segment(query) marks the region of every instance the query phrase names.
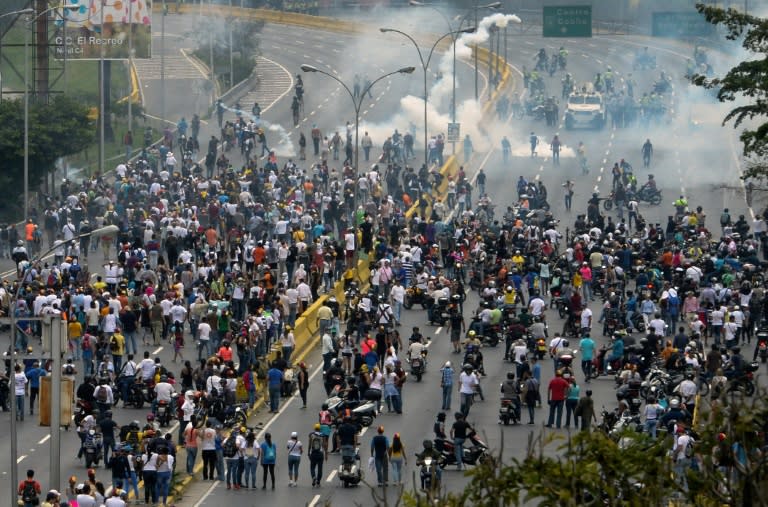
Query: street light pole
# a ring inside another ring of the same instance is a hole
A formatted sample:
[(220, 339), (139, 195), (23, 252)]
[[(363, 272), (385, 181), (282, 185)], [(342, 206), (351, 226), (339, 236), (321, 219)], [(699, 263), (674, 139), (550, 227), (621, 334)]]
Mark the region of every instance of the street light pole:
[(424, 163), (427, 168), (429, 164), (428, 139), (428, 96), (427, 77), (428, 67), (435, 49), (440, 42), (447, 37), (455, 38), (458, 34), (465, 33), (472, 33), (475, 29), (473, 26), (465, 29), (449, 32), (444, 34), (437, 39), (431, 47), (426, 60), (425, 60), (420, 47), (414, 38), (410, 35), (400, 30), (389, 28), (380, 28), (381, 33), (386, 33), (390, 32), (397, 33), (407, 38), (413, 44), (417, 51), (423, 72), (423, 79), (424, 119)]
[(161, 122), (165, 122), (165, 48), (165, 19), (167, 6), (165, 0), (162, 3), (161, 26), (161, 40), (160, 63), (161, 67), (160, 71), (161, 91), (160, 112)]
[[(23, 147), (23, 189), (24, 223), (26, 224), (28, 220), (29, 208), (29, 56), (28, 52), (30, 31), (28, 26), (25, 32), (24, 47), (25, 62), (24, 71), (24, 124)], [(16, 484), (12, 485), (15, 489)], [(31, 21), (28, 18), (27, 22)]]
[[(104, 58), (105, 45), (103, 40), (100, 45), (99, 68), (99, 83), (100, 91), (99, 96), (100, 100), (99, 123), (99, 157), (98, 170), (101, 175), (104, 171), (105, 157), (105, 105), (106, 101), (105, 92), (105, 85)], [(100, 35), (102, 39), (105, 37), (104, 28), (104, 16), (105, 0), (100, 0)]]
[[(415, 71), (415, 67), (405, 67), (385, 74), (372, 81), (362, 92), (357, 99), (353, 92), (341, 79), (334, 75), (311, 65), (305, 64), (299, 66), (304, 73), (319, 73), (329, 77), (340, 84), (346, 91), (349, 95), (352, 101), (355, 113), (355, 140), (354, 161), (355, 171), (359, 171), (359, 134), (360, 112), (365, 95), (372, 89), (375, 84), (384, 79), (395, 74), (410, 74)], [(357, 191), (355, 188), (354, 195), (356, 201)]]
[(129, 6), (128, 15), (128, 28), (129, 32), (128, 41), (129, 45), (128, 64), (128, 75), (129, 91), (128, 98), (129, 96), (128, 105), (128, 130), (133, 135), (132, 124), (132, 104), (133, 100), (132, 79), (133, 57), (133, 14), (132, 9), (133, 1), (129, 0), (128, 2)]

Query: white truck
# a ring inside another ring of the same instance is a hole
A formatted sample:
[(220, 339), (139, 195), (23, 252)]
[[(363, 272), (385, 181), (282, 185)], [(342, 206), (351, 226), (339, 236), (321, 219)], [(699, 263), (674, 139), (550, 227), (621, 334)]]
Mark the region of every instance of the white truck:
[(602, 129), (605, 124), (606, 116), (605, 105), (603, 97), (601, 93), (595, 91), (591, 83), (587, 83), (569, 95), (565, 117), (565, 125), (566, 129), (581, 128), (589, 128)]

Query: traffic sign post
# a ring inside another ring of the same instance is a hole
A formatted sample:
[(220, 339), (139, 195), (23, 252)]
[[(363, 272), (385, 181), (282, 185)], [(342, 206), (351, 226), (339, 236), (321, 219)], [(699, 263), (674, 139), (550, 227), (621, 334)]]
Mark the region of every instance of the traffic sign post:
[(697, 11), (694, 10), (690, 11), (680, 11), (652, 12), (652, 36), (659, 37), (686, 38), (684, 37), (705, 37), (711, 35), (713, 31), (713, 25), (707, 21), (703, 14)]
[(460, 123), (454, 123), (452, 122), (448, 124), (447, 133), (447, 137), (446, 141), (452, 143), (459, 142), (460, 138)]
[(592, 37), (592, 7), (588, 5), (580, 5), (576, 6), (543, 6), (543, 37)]

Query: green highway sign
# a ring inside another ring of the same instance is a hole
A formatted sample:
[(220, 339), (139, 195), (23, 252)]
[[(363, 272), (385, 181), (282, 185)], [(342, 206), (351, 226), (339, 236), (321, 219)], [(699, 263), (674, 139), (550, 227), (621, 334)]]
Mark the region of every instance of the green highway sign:
[(592, 7), (589, 5), (577, 5), (575, 6), (543, 6), (543, 37), (592, 37)]
[(713, 25), (707, 22), (704, 15), (695, 10), (687, 11), (652, 12), (652, 35), (658, 37), (670, 37), (674, 38), (687, 37), (702, 37), (710, 35), (713, 30)]

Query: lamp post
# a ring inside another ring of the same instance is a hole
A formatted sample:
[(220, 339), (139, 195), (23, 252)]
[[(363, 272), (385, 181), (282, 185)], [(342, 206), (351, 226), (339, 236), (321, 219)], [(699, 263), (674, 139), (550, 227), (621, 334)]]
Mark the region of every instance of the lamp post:
[[(395, 74), (410, 74), (415, 71), (415, 67), (404, 67), (394, 71), (385, 74), (374, 80), (364, 88), (358, 98), (343, 81), (334, 75), (311, 65), (304, 64), (299, 67), (304, 73), (319, 73), (329, 77), (339, 83), (346, 91), (352, 100), (355, 113), (355, 140), (354, 161), (355, 171), (359, 170), (358, 164), (359, 158), (359, 133), (360, 111), (364, 97), (372, 88), (375, 84), (384, 79)], [(356, 188), (354, 194), (356, 200), (357, 193)]]
[[(50, 422), (51, 434), (50, 460), (49, 465), (50, 471), (49, 486), (54, 489), (61, 490), (60, 467), (60, 438), (61, 416), (60, 410), (61, 400), (61, 359), (62, 353), (60, 340), (51, 340), (51, 357), (52, 361), (51, 374), (51, 417)], [(11, 454), (10, 458), (11, 472), (10, 505), (16, 505), (17, 500), (18, 472), (17, 456), (18, 452), (18, 432), (16, 419), (17, 411), (14, 386), (11, 382), (11, 409), (10, 420)], [(63, 245), (74, 242), (86, 237), (96, 238), (110, 234), (114, 234), (120, 229), (113, 224), (75, 237), (69, 240), (51, 247), (47, 250), (39, 254), (31, 260), (29, 265), (32, 266), (49, 254)], [(16, 331), (16, 309), (18, 300), (20, 296), (22, 275), (19, 286), (11, 298), (9, 304), (9, 316), (11, 332), (11, 368), (15, 367), (16, 357), (14, 342), (14, 338)]]
[(428, 98), (427, 75), (428, 68), (431, 58), (436, 47), (441, 41), (447, 37), (455, 38), (458, 34), (465, 33), (473, 33), (476, 29), (473, 27), (463, 29), (449, 32), (444, 34), (437, 39), (432, 46), (427, 56), (426, 61), (423, 55), (421, 49), (415, 39), (410, 35), (400, 30), (389, 28), (380, 28), (381, 33), (386, 33), (390, 32), (397, 33), (405, 37), (412, 42), (417, 51), (423, 71), (424, 115), (424, 161), (427, 168), (429, 163), (428, 142)]
[[(450, 31), (453, 32), (460, 29), (472, 11), (468, 11), (460, 20), (457, 28), (455, 29), (452, 23), (444, 13), (434, 4), (422, 2), (415, 0), (410, 0), (409, 5), (416, 7), (427, 7), (432, 9), (438, 13), (446, 22)], [(453, 57), (452, 80), (452, 91), (451, 114), (452, 122), (456, 123), (456, 43), (459, 36), (453, 36)], [(489, 9), (494, 10), (502, 6), (501, 2), (494, 2), (492, 3), (476, 6), (475, 9)], [(475, 52), (475, 101), (478, 97), (477, 64), (477, 52)], [(475, 16), (475, 28), (477, 25), (477, 16)], [(452, 145), (455, 154), (455, 142)]]

